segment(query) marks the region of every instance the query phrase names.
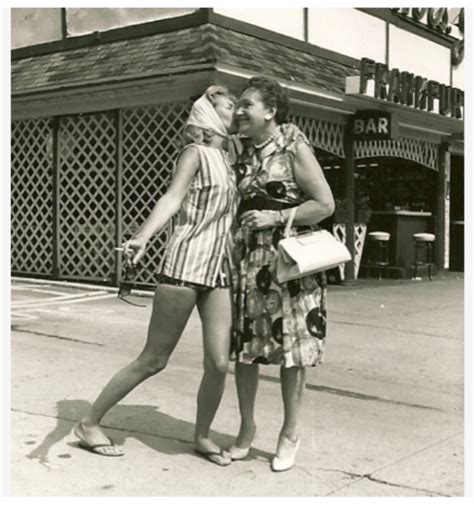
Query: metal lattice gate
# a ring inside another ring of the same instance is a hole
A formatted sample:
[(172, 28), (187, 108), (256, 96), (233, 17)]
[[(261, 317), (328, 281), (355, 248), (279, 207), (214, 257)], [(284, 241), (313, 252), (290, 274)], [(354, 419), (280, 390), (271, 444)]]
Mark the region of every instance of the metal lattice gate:
[(12, 258), (11, 265), (12, 271), (27, 274), (51, 276), (53, 271), (52, 184), (53, 154), (52, 147), (52, 120), (48, 118), (16, 122), (12, 124), (11, 141), (12, 164), (11, 169), (11, 240)]
[[(11, 194), (12, 270), (14, 274), (41, 275), (63, 279), (86, 280), (113, 283), (120, 278), (121, 263), (119, 254), (114, 251), (114, 246), (132, 235), (148, 215), (159, 197), (166, 191), (175, 160), (181, 146), (181, 132), (191, 106), (189, 100), (143, 108), (124, 109), (120, 111), (75, 115), (35, 120), (12, 122), (12, 190)], [(153, 273), (156, 269), (171, 229), (171, 224), (151, 241), (137, 280), (140, 285), (153, 285)]]
[(60, 278), (91, 280), (111, 282), (114, 274), (115, 216), (116, 154), (116, 130), (113, 112), (62, 117), (59, 123), (59, 273)]

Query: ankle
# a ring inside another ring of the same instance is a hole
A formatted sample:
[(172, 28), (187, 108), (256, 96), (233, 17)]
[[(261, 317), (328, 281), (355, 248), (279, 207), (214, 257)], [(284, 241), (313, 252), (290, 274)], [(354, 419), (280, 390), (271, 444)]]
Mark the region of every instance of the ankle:
[(294, 443), (297, 441), (298, 437), (298, 433), (296, 428), (283, 428), (280, 433), (279, 439), (283, 438), (283, 437)]
[(201, 443), (201, 442), (209, 439), (209, 434), (195, 434), (194, 436), (194, 440), (195, 444), (197, 444)]
[(79, 422), (80, 425), (85, 428), (91, 428), (95, 426), (99, 426), (99, 422), (97, 422), (88, 417), (83, 417)]
[(252, 419), (250, 420), (242, 420), (241, 423), (241, 430), (250, 432), (256, 430), (256, 422)]

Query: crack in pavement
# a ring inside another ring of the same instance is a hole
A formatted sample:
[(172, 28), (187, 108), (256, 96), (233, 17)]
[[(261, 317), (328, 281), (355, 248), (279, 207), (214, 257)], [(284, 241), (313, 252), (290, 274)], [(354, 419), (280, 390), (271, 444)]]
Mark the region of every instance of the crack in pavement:
[(372, 474), (385, 470), (404, 461), (409, 458), (410, 458), (435, 447), (444, 443), (460, 435), (458, 433), (449, 436), (432, 444), (422, 448), (399, 459), (391, 463), (372, 472)]
[(61, 340), (78, 343), (86, 345), (90, 345), (95, 346), (104, 347), (104, 344), (72, 338), (48, 333), (24, 329), (20, 328), (16, 325), (12, 325), (11, 330), (18, 333), (22, 333), (34, 335)]
[[(407, 489), (419, 492), (421, 492), (442, 497), (447, 497), (451, 496), (442, 493), (423, 488), (400, 484), (376, 478), (369, 474), (360, 474), (337, 469), (318, 468), (317, 470), (323, 472), (332, 472), (345, 475), (353, 479), (352, 481), (336, 488), (323, 496), (329, 496), (344, 488), (349, 487), (356, 483), (364, 480), (368, 480), (372, 482), (398, 488)], [(295, 464), (295, 468), (306, 474), (313, 479), (323, 480), (308, 469)], [(318, 494), (317, 496), (322, 496)]]
[(418, 492), (424, 493), (429, 496), (448, 497), (452, 495), (448, 495), (427, 489), (404, 485), (393, 483), (387, 481), (376, 479), (368, 475), (363, 475), (362, 477), (354, 481), (344, 485), (324, 495), (325, 496), (329, 496), (333, 495), (342, 489), (351, 487), (354, 484), (366, 480), (379, 484), (402, 489), (410, 490)]
[[(375, 470), (369, 474), (357, 474), (339, 470), (324, 469), (324, 471), (334, 471), (343, 473), (357, 479), (356, 482), (366, 479), (373, 482), (396, 487), (427, 493), (443, 497), (449, 497), (453, 495), (447, 495), (439, 492), (413, 486), (394, 483), (373, 477), (373, 475), (381, 471), (385, 470), (432, 448), (444, 443), (453, 438), (457, 437), (460, 434), (454, 434), (418, 450)], [(354, 484), (354, 482), (350, 482), (330, 492), (328, 496), (346, 487), (348, 487)]]
[(421, 492), (427, 493), (433, 495), (444, 497), (449, 497), (452, 495), (447, 495), (439, 492), (430, 490), (423, 488), (419, 488), (414, 486), (410, 486), (394, 483), (373, 477), (370, 475), (364, 475), (363, 477), (368, 480), (377, 483), (399, 488), (408, 489)]
[(366, 480), (379, 484), (397, 488), (410, 490), (425, 493), (432, 496), (447, 497), (452, 496), (440, 492), (418, 487), (401, 484), (396, 483), (376, 478), (369, 474), (352, 474), (348, 472), (337, 470), (331, 470), (333, 471), (342, 473), (349, 476), (354, 479), (353, 481), (345, 484), (329, 492), (324, 496), (329, 496), (333, 495), (342, 489), (347, 488), (352, 486), (356, 483)]

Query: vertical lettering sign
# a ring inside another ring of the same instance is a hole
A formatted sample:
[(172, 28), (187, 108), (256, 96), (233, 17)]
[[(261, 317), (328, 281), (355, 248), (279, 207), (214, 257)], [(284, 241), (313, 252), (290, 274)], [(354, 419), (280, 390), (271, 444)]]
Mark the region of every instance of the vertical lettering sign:
[(351, 131), (354, 140), (388, 140), (398, 138), (399, 130), (398, 118), (396, 114), (382, 111), (365, 110), (363, 111), (357, 111), (351, 119)]

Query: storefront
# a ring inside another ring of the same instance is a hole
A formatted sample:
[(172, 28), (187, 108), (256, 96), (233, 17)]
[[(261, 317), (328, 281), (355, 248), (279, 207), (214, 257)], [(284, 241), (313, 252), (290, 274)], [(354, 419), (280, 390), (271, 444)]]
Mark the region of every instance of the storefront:
[[(450, 201), (451, 149), (463, 135), (464, 91), (397, 69), (391, 70), (385, 65), (364, 58), (361, 63), (361, 75), (347, 78), (345, 101), (358, 109), (348, 124), (345, 165), (345, 203), (355, 208), (362, 197), (371, 209), (371, 218), (366, 231), (385, 231), (390, 233), (389, 260), (388, 273), (396, 277), (412, 277), (415, 258), (413, 234), (421, 232), (434, 233), (436, 237), (434, 259), (438, 272), (450, 267)], [(354, 209), (346, 208), (347, 230), (358, 221)], [(455, 202), (463, 195), (458, 192), (455, 196)], [(367, 254), (361, 259), (367, 261)]]
[[(192, 102), (210, 83), (223, 82), (236, 94), (248, 78), (259, 73), (277, 78), (289, 91), (292, 102), (291, 119), (308, 135), (332, 184), (346, 204), (345, 222), (335, 223), (334, 232), (347, 243), (356, 258), (342, 272), (346, 282), (353, 282), (360, 266), (367, 227), (356, 220), (359, 184), (365, 179), (371, 184), (388, 170), (396, 174), (400, 159), (409, 172), (422, 174), (424, 183), (431, 188), (425, 171), (434, 176), (436, 195), (434, 203), (427, 188), (419, 200), (393, 198), (393, 208), (373, 208), (369, 228), (378, 224), (377, 212), (418, 212), (419, 224), (428, 229), (431, 222), (437, 237), (436, 262), (439, 269), (448, 268), (449, 232), (448, 192), (451, 138), (455, 135), (458, 155), (462, 132), (462, 119), (417, 109), (346, 90), (346, 80), (361, 79), (360, 61), (221, 16), (208, 9), (201, 9), (185, 16), (14, 50), (12, 56), (12, 273), (19, 275), (117, 284), (122, 272), (121, 257), (113, 248), (133, 233), (168, 184), (173, 161), (180, 148), (180, 134)], [(398, 137), (387, 140), (354, 140), (353, 117), (360, 110), (397, 113)], [(155, 239), (143, 266), (153, 268), (169, 235), (169, 228)], [(151, 272), (143, 269), (138, 280), (144, 287), (154, 284)], [(362, 199), (378, 200), (372, 193), (362, 193)], [(432, 220), (422, 220), (422, 214), (430, 212)], [(414, 166), (425, 167), (417, 173)]]

